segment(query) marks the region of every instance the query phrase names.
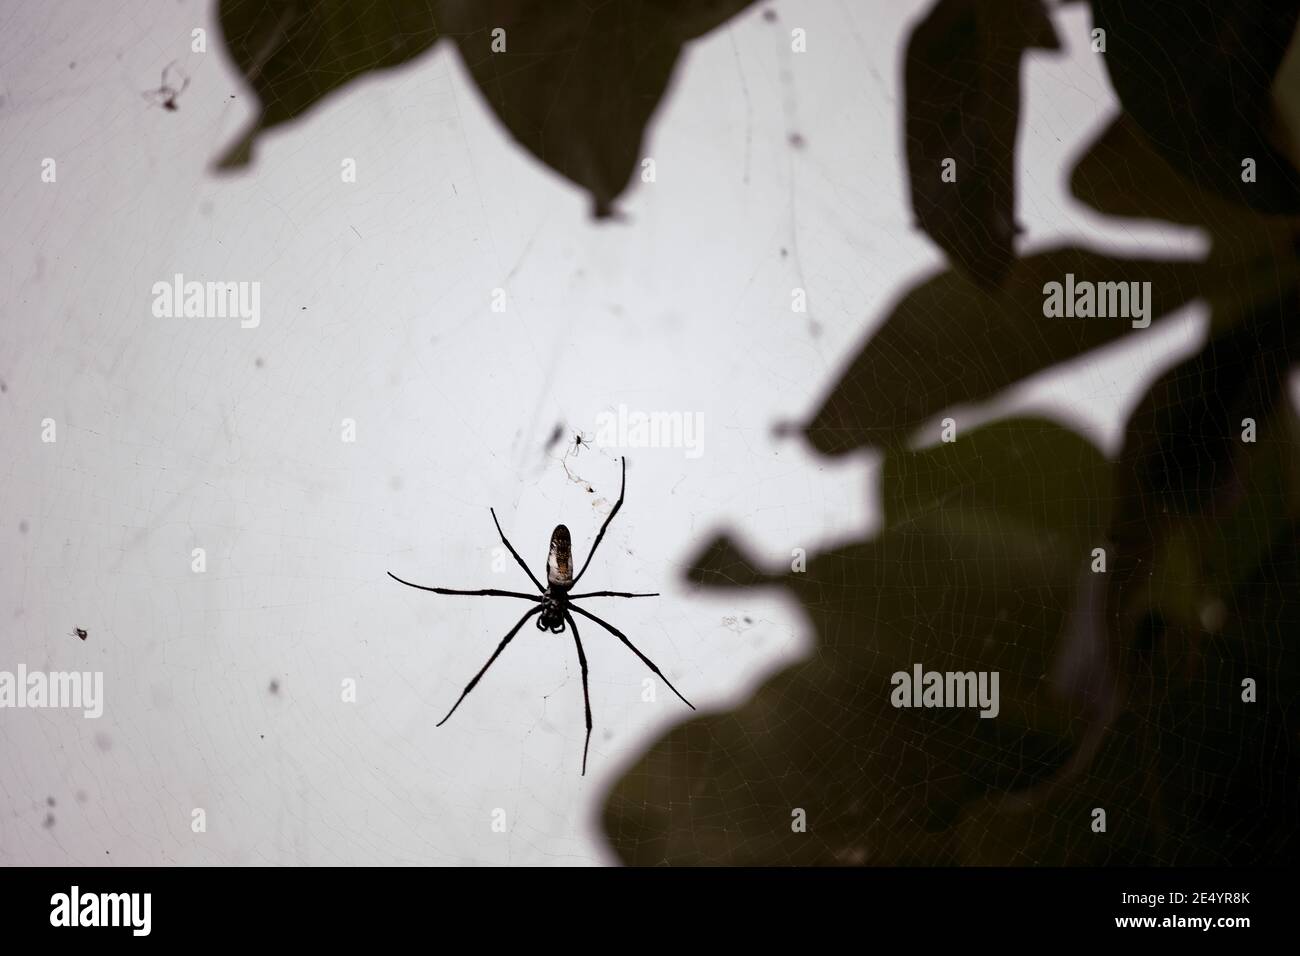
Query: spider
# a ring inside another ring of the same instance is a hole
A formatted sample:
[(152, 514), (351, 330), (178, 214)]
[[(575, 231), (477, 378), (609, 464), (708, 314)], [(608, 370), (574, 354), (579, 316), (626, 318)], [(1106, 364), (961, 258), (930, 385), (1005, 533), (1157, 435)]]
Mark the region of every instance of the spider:
[(390, 577), (407, 586), (440, 594), (521, 598), (538, 604), (523, 616), (505, 636), (486, 663), (468, 683), (453, 706), (436, 726), (441, 727), (451, 716), (529, 619), (537, 615), (536, 626), (539, 631), (563, 635), (567, 626), (572, 632), (582, 675), (586, 725), (582, 772), (585, 776), (590, 739), (593, 726), (588, 685), (588, 664), (574, 616), (578, 614), (598, 624), (621, 641), (691, 709), (696, 709), (673, 685), (656, 665), (633, 644), (627, 636), (607, 622), (574, 603), (578, 599), (601, 597), (629, 598), (658, 596), (658, 593), (636, 593), (609, 591), (596, 591), (579, 594), (570, 593), (587, 569), (609, 525), (623, 504), (626, 479), (626, 460), (621, 458), (622, 472), (619, 498), (604, 522), (581, 569), (574, 576), (570, 532), (564, 524), (557, 525), (552, 533), (547, 563), (547, 586), (543, 587), (503, 533), (494, 509), (489, 509), (502, 542), (538, 590), (538, 594), (493, 589), (457, 590), (413, 584), (388, 571)]

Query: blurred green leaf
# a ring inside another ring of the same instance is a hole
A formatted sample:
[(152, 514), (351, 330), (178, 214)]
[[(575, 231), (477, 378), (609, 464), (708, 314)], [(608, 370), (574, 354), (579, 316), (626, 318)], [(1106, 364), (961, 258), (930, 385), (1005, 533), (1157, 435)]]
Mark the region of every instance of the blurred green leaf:
[(329, 93), (366, 74), (399, 66), (433, 46), (441, 34), (454, 40), (484, 98), (517, 142), (546, 164), (590, 193), (597, 216), (612, 214), (612, 204), (640, 167), (645, 128), (666, 90), (684, 44), (727, 21), (754, 0), (617, 0), (596, 4), (547, 0), (369, 0), (361, 5), (341, 0), (262, 2), (258, 0), (221, 0), (219, 16), (228, 51), (258, 97), (260, 112), (250, 127), (218, 162), (219, 169), (247, 166), (261, 132), (300, 117)]
[(993, 532), (1013, 521), (1025, 529), (1050, 535), (1056, 543), (1066, 543), (1081, 556), (1103, 535), (1108, 517), (1110, 466), (1088, 440), (1054, 423), (1037, 419), (1013, 419), (996, 422), (974, 430), (952, 443), (942, 442), (916, 452), (899, 451), (885, 457), (881, 479), (884, 515), (888, 527), (903, 527), (920, 516), (928, 516), (940, 527), (954, 515), (986, 513), (996, 516)]
[[(1228, 331), (1213, 334), (1203, 350), (1162, 375), (1132, 413), (1117, 466), (1112, 526), (1113, 557), (1107, 576), (1108, 655), (1126, 692), (1124, 706), (1144, 730), (1139, 764), (1153, 781), (1143, 790), (1162, 828), (1156, 862), (1246, 862), (1241, 844), (1216, 833), (1213, 780), (1240, 791), (1259, 784), (1258, 768), (1271, 758), (1240, 759), (1256, 747), (1263, 710), (1240, 700), (1242, 647), (1227, 636), (1250, 628), (1254, 610), (1240, 596), (1276, 543), (1277, 528), (1293, 527), (1300, 499), (1297, 433), (1286, 385), (1298, 347), (1288, 333), (1297, 309), (1295, 288), (1266, 307), (1247, 306), (1245, 314), (1216, 323)], [(1240, 766), (1255, 767), (1253, 782), (1233, 778)], [(1255, 421), (1255, 441), (1244, 440), (1245, 418)], [(1279, 674), (1271, 663), (1255, 673)], [(1266, 843), (1255, 850), (1265, 856), (1273, 851)]]
[[(911, 33), (905, 56), (906, 142), (912, 204), (919, 226), (976, 282), (989, 288), (1000, 283), (1014, 260), (1015, 214), (1015, 147), (1019, 118), (1021, 57), (1028, 48), (1060, 49), (1055, 31), (1040, 0), (938, 0)], [(943, 181), (944, 162), (955, 160), (955, 181)]]
[(1203, 226), (1214, 233), (1230, 235), (1257, 231), (1273, 218), (1197, 186), (1154, 148), (1131, 116), (1121, 113), (1086, 149), (1070, 176), (1071, 193), (1083, 203), (1104, 214), (1141, 219), (1164, 220), (1184, 225)]
[[(644, 131), (666, 90), (684, 43), (741, 10), (750, 0), (706, 0), (688, 5), (682, 0), (613, 0), (605, 3), (556, 5), (552, 0), (443, 0), (446, 34), (453, 37), (483, 96), (512, 136), (542, 162), (589, 192), (598, 218), (612, 214), (612, 201), (625, 190), (642, 163)], [(505, 29), (505, 52), (492, 52), (492, 30)]]
[[(969, 864), (1066, 865), (1289, 865), (1300, 850), (1300, 809), (1295, 782), (1300, 773), (1300, 649), (1293, 638), (1300, 630), (1300, 525), (1284, 522), (1262, 530), (1263, 560), (1223, 596), (1227, 611), (1221, 632), (1157, 619), (1145, 642), (1124, 649), (1138, 660), (1136, 679), (1145, 691), (1109, 729), (1100, 753), (1078, 776), (1045, 793), (1033, 796), (992, 794), (972, 804), (958, 828), (961, 862)], [(1090, 828), (1095, 807), (1107, 811), (1106, 833), (1096, 833)], [(1243, 701), (1243, 679), (1256, 680), (1256, 701)]]
[[(1257, 413), (1257, 437), (1253, 443), (1237, 442), (1226, 467), (1216, 462), (1216, 470), (1229, 473), (1221, 493), (1208, 507), (1172, 517), (1163, 538), (1155, 542), (1149, 575), (1149, 607), (1166, 623), (1216, 634), (1230, 617), (1243, 611), (1225, 603), (1236, 588), (1255, 574), (1273, 546), (1276, 530), (1300, 519), (1300, 429), (1294, 409), (1279, 389), (1276, 403)], [(1240, 438), (1240, 420), (1234, 430)]]
[[(1170, 625), (1140, 672), (1150, 691), (1134, 704), (1146, 731), (1148, 778), (1160, 781), (1159, 793), (1165, 831), (1160, 862), (1253, 865), (1292, 865), (1300, 848), (1300, 807), (1295, 784), (1300, 777), (1300, 737), (1295, 730), (1300, 713), (1300, 652), (1294, 637), (1300, 633), (1300, 526), (1291, 522), (1256, 527), (1262, 560), (1223, 597), (1226, 608), (1222, 630)], [(1243, 679), (1254, 679), (1258, 691), (1254, 702), (1243, 701)]]
[(1300, 229), (1300, 219), (1293, 216), (1268, 215), (1196, 186), (1155, 150), (1132, 118), (1122, 113), (1084, 152), (1071, 174), (1070, 185), (1074, 197), (1102, 214), (1139, 219), (1161, 220), (1207, 229), (1214, 243), (1211, 259), (1221, 279), (1222, 289), (1207, 296), (1228, 307), (1215, 310), (1219, 316), (1236, 317), (1246, 301), (1268, 301), (1276, 298), (1300, 280), (1300, 265), (1293, 251), (1294, 239)]
[(1151, 282), (1153, 323), (1194, 300), (1205, 286), (1214, 287), (1217, 274), (1200, 262), (1116, 257), (1067, 246), (1019, 259), (999, 290), (988, 292), (954, 270), (923, 280), (906, 294), (845, 370), (805, 431), (810, 442), (822, 454), (837, 455), (872, 445), (889, 446), (903, 441), (915, 428), (956, 403), (981, 401), (1030, 375), (1138, 331), (1124, 318), (1048, 318), (1043, 315), (1045, 283), (1063, 281), (1068, 272), (1081, 282)]
[(650, 0), (659, 18), (668, 25), (682, 41), (696, 38), (720, 26), (756, 2), (756, 0)]
[(286, 0), (272, 4), (255, 0), (221, 0), (218, 15), (226, 46), (237, 68), (256, 93), (260, 111), (243, 135), (216, 164), (225, 169), (247, 166), (261, 132), (300, 117), (329, 93), (366, 74), (399, 66), (432, 47), (438, 37), (436, 0), (368, 0), (363, 4), (344, 0)]
[[(1300, 214), (1300, 176), (1279, 147), (1278, 122), (1274, 113), (1273, 82), (1295, 31), (1300, 5), (1296, 0), (1236, 0), (1230, 3), (1189, 3), (1184, 0), (1092, 0), (1094, 24), (1106, 32), (1105, 61), (1112, 83), (1127, 113), (1132, 117), (1158, 152), (1193, 183), (1261, 212)], [(1250, 158), (1256, 162), (1256, 182), (1242, 182), (1243, 160)]]
[[(969, 804), (985, 795), (1026, 788), (1049, 777), (1070, 753), (1080, 708), (1050, 678), (1082, 559), (1077, 542), (1104, 521), (1095, 504), (1106, 501), (1106, 465), (1097, 449), (1059, 425), (1036, 419), (1002, 423), (975, 431), (954, 445), (908, 454), (886, 468), (890, 523), (880, 537), (810, 557), (804, 573), (767, 573), (723, 538), (705, 550), (691, 570), (693, 581), (719, 587), (785, 586), (803, 605), (817, 633), (813, 656), (768, 680), (745, 705), (730, 713), (693, 718), (667, 734), (617, 783), (605, 806), (606, 833), (624, 862), (639, 864), (943, 863), (957, 860), (960, 850), (955, 825)], [(996, 719), (981, 719), (975, 710), (896, 709), (890, 704), (891, 674), (917, 663), (937, 671), (998, 670), (1001, 711)], [(1060, 504), (1036, 510), (997, 490), (998, 482), (1021, 482), (1028, 454), (1033, 462), (1061, 458), (1043, 490)], [(792, 813), (798, 807), (808, 814), (807, 833), (792, 832)]]
[(1113, 538), (1144, 555), (1174, 521), (1200, 515), (1222, 516), (1239, 504), (1244, 494), (1243, 477), (1252, 462), (1263, 459), (1263, 448), (1275, 453), (1276, 434), (1266, 446), (1242, 442), (1243, 419), (1252, 418), (1261, 429), (1266, 422), (1280, 417), (1288, 373), (1300, 346), (1289, 332), (1296, 314), (1295, 290), (1287, 298), (1232, 324), (1229, 330), (1212, 338), (1200, 352), (1168, 371), (1156, 381), (1130, 418), (1116, 473), (1116, 509), (1112, 529)]
[[(987, 866), (1152, 865), (1161, 862), (1157, 855), (1160, 839), (1144, 789), (1151, 783), (1143, 768), (1150, 756), (1143, 749), (1138, 722), (1128, 715), (1111, 728), (1099, 752), (1079, 775), (1043, 794), (989, 794), (970, 804), (954, 832), (959, 864)], [(1106, 833), (1093, 832), (1094, 810), (1106, 811)]]
[(1300, 30), (1297, 30), (1277, 72), (1273, 87), (1274, 111), (1278, 118), (1277, 138), (1283, 151), (1289, 156), (1292, 167), (1300, 170)]
[[(921, 523), (910, 530), (810, 558), (806, 575), (791, 575), (787, 584), (810, 613), (819, 638), (815, 657), (772, 678), (735, 712), (693, 718), (656, 743), (616, 785), (605, 808), (605, 831), (624, 862), (636, 864), (926, 863), (950, 860), (946, 833), (964, 804), (993, 788), (1026, 787), (1055, 769), (1068, 753), (1068, 742), (1042, 730), (1048, 721), (1030, 723), (1050, 662), (1051, 640), (1062, 624), (1069, 592), (1069, 570), (1032, 536), (1017, 531), (989, 536), (985, 519), (977, 515), (967, 533), (950, 535)], [(929, 670), (1000, 670), (1002, 712), (996, 720), (981, 719), (976, 711), (896, 710), (889, 704), (890, 674), (919, 662)], [(805, 808), (811, 821), (808, 834), (791, 833), (791, 812)]]
[[(1300, 457), (1295, 415), (1286, 390), (1297, 347), (1286, 332), (1296, 313), (1297, 294), (1295, 290), (1266, 309), (1253, 309), (1225, 333), (1214, 336), (1201, 352), (1170, 370), (1156, 382), (1130, 418), (1117, 470), (1116, 507), (1110, 535), (1116, 549), (1109, 585), (1110, 653), (1134, 691), (1129, 706), (1140, 713), (1157, 705), (1149, 681), (1134, 679), (1134, 671), (1149, 665), (1141, 655), (1165, 651), (1165, 645), (1197, 646), (1220, 632), (1242, 611), (1228, 599), (1271, 547), (1275, 528), (1293, 522), (1300, 511)], [(1244, 439), (1247, 420), (1253, 423), (1254, 441)]]

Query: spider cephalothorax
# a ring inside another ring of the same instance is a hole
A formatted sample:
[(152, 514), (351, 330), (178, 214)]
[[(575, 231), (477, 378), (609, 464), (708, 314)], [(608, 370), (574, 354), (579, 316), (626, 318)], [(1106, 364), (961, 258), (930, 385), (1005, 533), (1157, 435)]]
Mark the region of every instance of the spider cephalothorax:
[(653, 662), (638, 650), (621, 631), (574, 603), (578, 599), (597, 597), (615, 597), (626, 598), (656, 596), (658, 594), (605, 591), (570, 594), (572, 589), (585, 572), (610, 523), (623, 504), (627, 466), (623, 460), (619, 498), (600, 529), (581, 569), (574, 576), (570, 533), (565, 525), (558, 525), (553, 532), (547, 562), (547, 586), (543, 587), (507, 539), (496, 518), (494, 508), (490, 510), (503, 543), (537, 589), (537, 594), (490, 589), (472, 590), (456, 590), (418, 585), (404, 580), (389, 572), (389, 576), (408, 586), (441, 594), (510, 597), (534, 602), (537, 606), (527, 612), (504, 637), (487, 662), (467, 685), (454, 705), (437, 726), (446, 722), (531, 616), (537, 615), (536, 628), (558, 634), (572, 630), (583, 681), (586, 728), (582, 770), (585, 775), (592, 725), (586, 657), (573, 614), (581, 615), (598, 624), (617, 638), (660, 678), (689, 708), (696, 709), (676, 689)]
[(556, 634), (562, 634), (565, 630), (565, 617), (568, 611), (567, 591), (553, 587), (547, 588), (542, 597), (541, 604), (541, 611), (536, 621), (537, 630), (549, 631)]

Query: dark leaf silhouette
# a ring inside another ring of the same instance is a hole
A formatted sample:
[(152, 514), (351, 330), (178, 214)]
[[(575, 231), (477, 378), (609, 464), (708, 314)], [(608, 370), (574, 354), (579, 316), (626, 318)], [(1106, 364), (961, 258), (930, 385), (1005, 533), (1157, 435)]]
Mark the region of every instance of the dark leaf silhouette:
[[(1267, 307), (1252, 306), (1198, 353), (1160, 377), (1132, 415), (1115, 472), (1114, 516), (1109, 535), (1114, 550), (1106, 600), (1109, 648), (1128, 712), (1143, 730), (1144, 796), (1159, 823), (1157, 862), (1254, 862), (1278, 860), (1295, 829), (1294, 782), (1270, 769), (1276, 761), (1295, 767), (1297, 739), (1278, 730), (1288, 724), (1276, 701), (1295, 700), (1297, 666), (1275, 618), (1260, 614), (1255, 595), (1261, 587), (1275, 597), (1278, 548), (1294, 551), (1296, 519), (1300, 512), (1300, 431), (1285, 388), (1297, 347), (1287, 332), (1297, 308), (1293, 289)], [(1242, 680), (1265, 672), (1276, 683), (1271, 706), (1242, 705)], [(1229, 817), (1233, 805), (1258, 808), (1248, 823)], [(1239, 766), (1253, 766), (1251, 779), (1240, 778)], [(1295, 581), (1293, 557), (1284, 563)]]
[(1289, 157), (1293, 168), (1300, 169), (1300, 30), (1298, 30), (1277, 72), (1273, 88), (1274, 109), (1278, 124), (1277, 137), (1281, 148)]
[[(1215, 6), (1092, 0), (1125, 113), (1083, 154), (1070, 183), (1078, 198), (1104, 213), (1205, 227), (1215, 244), (1206, 261), (1122, 258), (1068, 246), (1017, 259), (1014, 252), (1014, 147), (1023, 51), (1056, 44), (1039, 3), (939, 1), (914, 30), (907, 54), (908, 164), (917, 219), (958, 267), (914, 286), (847, 368), (805, 431), (815, 448), (828, 456), (872, 445), (888, 449), (881, 474), (885, 527), (880, 536), (810, 557), (803, 571), (767, 570), (724, 535), (695, 560), (688, 577), (703, 588), (785, 588), (801, 603), (815, 630), (814, 654), (770, 679), (734, 712), (693, 718), (667, 733), (612, 789), (603, 819), (613, 847), (627, 863), (793, 863), (1156, 864), (1285, 862), (1295, 853), (1300, 821), (1294, 782), (1300, 763), (1300, 658), (1287, 638), (1300, 620), (1300, 423), (1285, 390), (1299, 347), (1289, 334), (1297, 309), (1295, 173), (1278, 150), (1269, 90), (1295, 24), (1294, 2)], [(922, 423), (1132, 333), (1128, 317), (1055, 319), (1043, 315), (1047, 282), (1150, 284), (1153, 322), (1200, 298), (1212, 308), (1207, 346), (1158, 379), (1130, 418), (1120, 459), (1110, 464), (1081, 437), (1041, 419), (1001, 422), (916, 451), (904, 447)], [(996, 670), (1004, 682), (1000, 719), (985, 722), (969, 711), (894, 709), (889, 676), (918, 663), (931, 670)], [(1243, 700), (1243, 677), (1270, 681), (1268, 703)], [(1242, 183), (1242, 158), (1256, 159), (1259, 183)], [(940, 160), (957, 159), (957, 182), (942, 182)], [(1109, 815), (1104, 839), (1089, 827), (1099, 806)]]
[[(1122, 707), (1104, 731), (1095, 755), (1057, 785), (1009, 799), (989, 796), (975, 805), (961, 826), (962, 862), (979, 863), (1008, 859), (1035, 864), (1112, 863), (1257, 865), (1291, 860), (1300, 811), (1294, 798), (1294, 780), (1300, 761), (1300, 739), (1292, 733), (1300, 691), (1300, 656), (1289, 637), (1300, 622), (1300, 533), (1300, 423), (1284, 392), (1294, 348), (1286, 346), (1285, 322), (1295, 311), (1292, 298), (1233, 322), (1199, 353), (1162, 376), (1134, 412), (1115, 473), (1114, 518), (1109, 532), (1106, 609), (1097, 619), (1108, 628), (1109, 654), (1124, 691)], [(1108, 810), (1107, 838), (1099, 841), (1080, 825), (1098, 806)], [(1243, 679), (1266, 675), (1271, 691), (1250, 704), (1243, 701)], [(1256, 418), (1256, 441), (1242, 441), (1244, 417)]]
[(652, 5), (657, 15), (683, 42), (700, 36), (720, 26), (756, 2), (756, 0), (644, 0)]
[(1131, 117), (1121, 114), (1084, 152), (1071, 174), (1071, 191), (1081, 201), (1106, 215), (1167, 221), (1207, 229), (1214, 242), (1211, 264), (1202, 280), (1207, 299), (1213, 304), (1216, 329), (1235, 324), (1256, 307), (1268, 307), (1300, 284), (1300, 261), (1294, 250), (1300, 218), (1262, 213), (1196, 186), (1156, 152)]
[[(907, 48), (905, 66), (907, 159), (913, 209), (919, 224), (956, 264), (982, 285), (995, 286), (1002, 280), (1014, 259), (1015, 215), (1015, 146), (1019, 117), (1021, 57), (1030, 48), (1059, 49), (1055, 32), (1040, 0), (939, 0), (913, 31)], [(954, 160), (955, 182), (944, 181), (943, 162)]]
[(1214, 193), (1201, 189), (1159, 153), (1131, 117), (1122, 113), (1084, 152), (1071, 174), (1070, 185), (1073, 196), (1103, 214), (1130, 218), (1160, 220), (1185, 225), (1206, 227), (1218, 241), (1234, 244), (1253, 243), (1262, 231), (1272, 228), (1290, 231), (1295, 221), (1266, 215)]
[(1118, 258), (1079, 248), (1059, 248), (1017, 260), (1000, 289), (989, 292), (953, 270), (926, 279), (906, 294), (846, 370), (806, 429), (809, 440), (822, 454), (839, 455), (865, 446), (894, 444), (906, 438), (916, 427), (956, 403), (981, 401), (1019, 380), (1135, 331), (1125, 318), (1048, 318), (1043, 315), (1044, 286), (1073, 274), (1077, 279), (1099, 282), (1151, 282), (1153, 322), (1195, 299), (1208, 280), (1206, 265), (1200, 262)]
[[(888, 497), (914, 506), (892, 512), (882, 536), (811, 557), (805, 573), (766, 573), (723, 538), (696, 560), (689, 576), (706, 587), (786, 587), (805, 606), (817, 634), (813, 656), (770, 679), (736, 712), (695, 718), (668, 733), (620, 780), (606, 802), (604, 822), (615, 851), (628, 863), (954, 863), (961, 852), (957, 822), (981, 797), (1024, 789), (1050, 777), (1068, 757), (1079, 723), (1079, 705), (1051, 675), (1081, 562), (1078, 541), (1104, 527), (1108, 477), (1102, 456), (1086, 440), (1051, 422), (1032, 418), (976, 430), (957, 444), (901, 455), (887, 469)], [(891, 674), (917, 664), (936, 671), (999, 670), (1002, 709), (996, 720), (980, 718), (975, 710), (896, 709), (890, 704)], [(999, 484), (1023, 485), (1026, 460), (1040, 463), (1057, 505), (1041, 509), (1000, 491)], [(798, 807), (808, 815), (807, 832), (793, 832), (791, 814)]]
[[(1300, 739), (1293, 730), (1300, 712), (1300, 658), (1294, 640), (1300, 620), (1300, 527), (1294, 522), (1262, 521), (1269, 502), (1244, 502), (1233, 519), (1237, 531), (1225, 537), (1259, 552), (1249, 573), (1228, 583), (1222, 579), (1213, 583), (1223, 602), (1222, 618), (1188, 623), (1168, 622), (1160, 646), (1151, 649), (1135, 670), (1136, 684), (1143, 692), (1131, 705), (1145, 730), (1147, 780), (1158, 781), (1164, 816), (1155, 832), (1161, 837), (1159, 863), (1209, 862), (1236, 865), (1290, 865), (1295, 859), (1300, 820), (1295, 781), (1300, 770)], [(1249, 678), (1268, 688), (1251, 704), (1243, 700), (1243, 679)]]
[[(1220, 627), (1172, 622), (1156, 614), (1124, 650), (1134, 658), (1134, 680), (1143, 692), (1109, 728), (1097, 755), (1081, 773), (1045, 795), (1027, 800), (990, 795), (973, 804), (958, 829), (962, 863), (1177, 865), (1287, 865), (1296, 857), (1300, 807), (1295, 798), (1295, 779), (1300, 770), (1300, 740), (1293, 731), (1300, 714), (1300, 658), (1291, 636), (1300, 631), (1300, 525), (1285, 522), (1255, 529), (1265, 550), (1253, 570), (1220, 594), (1227, 609)], [(1254, 703), (1242, 701), (1244, 677), (1269, 684)], [(1107, 810), (1107, 833), (1099, 835), (1089, 829), (1095, 807)]]
[[(1273, 81), (1295, 32), (1300, 6), (1295, 0), (1239, 0), (1229, 3), (1188, 3), (1183, 0), (1146, 0), (1140, 4), (1121, 0), (1091, 0), (1095, 25), (1106, 31), (1105, 64), (1124, 108), (1163, 157), (1199, 186), (1263, 212), (1300, 214), (1300, 177), (1280, 147), (1283, 142), (1273, 106)], [(1243, 182), (1243, 160), (1254, 159), (1256, 182)]]
[(313, 3), (297, 0), (275, 5), (248, 0), (221, 0), (220, 19), (228, 50), (258, 97), (261, 112), (250, 128), (217, 164), (223, 169), (247, 165), (260, 132), (301, 116), (332, 91), (366, 74), (400, 65), (430, 48), (441, 35), (453, 38), (484, 97), (513, 137), (537, 158), (590, 193), (597, 216), (611, 215), (613, 203), (639, 167), (645, 128), (665, 92), (684, 43), (722, 24), (753, 0), (618, 0), (597, 4), (543, 0), (377, 0), (358, 5), (341, 0)]
[[(1043, 797), (990, 793), (971, 803), (954, 832), (956, 862), (966, 865), (1034, 866), (1155, 864), (1158, 842), (1143, 789), (1149, 780), (1142, 771), (1145, 754), (1142, 749), (1136, 720), (1126, 716), (1115, 724), (1098, 753), (1080, 775)], [(1105, 809), (1107, 829), (1104, 836), (1091, 831), (1094, 809)]]
[(614, 199), (624, 191), (643, 158), (642, 143), (646, 127), (666, 90), (684, 43), (748, 5), (740, 0), (714, 0), (689, 5), (680, 0), (613, 0), (607, 3), (558, 5), (547, 0), (443, 0), (447, 34), (453, 36), (482, 94), (513, 137), (540, 160), (590, 193), (596, 217), (610, 216)]
[[(1117, 551), (1110, 579), (1112, 609), (1130, 617), (1147, 613), (1153, 600), (1165, 622), (1193, 624), (1208, 601), (1217, 600), (1214, 589), (1230, 587), (1251, 571), (1278, 522), (1295, 516), (1300, 497), (1296, 492), (1295, 441), (1286, 394), (1287, 376), (1300, 348), (1286, 331), (1297, 310), (1293, 289), (1287, 297), (1253, 313), (1210, 341), (1201, 352), (1170, 370), (1154, 384), (1129, 421), (1117, 470), (1114, 519), (1109, 533)], [(1246, 418), (1254, 422), (1254, 442), (1243, 441)], [(1122, 630), (1114, 639), (1128, 640)]]
[[(888, 528), (905, 527), (922, 516), (929, 516), (932, 524), (943, 528), (946, 522), (977, 513), (997, 515), (997, 528), (1013, 526), (1067, 540), (1080, 554), (1105, 526), (1109, 508), (1110, 465), (1085, 441), (1065, 428), (1036, 420), (1009, 419), (975, 429), (956, 443), (940, 443), (912, 452), (902, 451), (885, 457), (881, 478), (884, 516)], [(1061, 492), (1064, 484), (1086, 497), (1065, 497)]]
[(439, 37), (435, 0), (368, 0), (364, 4), (343, 0), (288, 0), (282, 3), (266, 3), (255, 0), (221, 0), (218, 16), (226, 45), (236, 65), (258, 97), (260, 112), (249, 128), (218, 162), (219, 169), (246, 166), (261, 132), (297, 118), (331, 92), (368, 73), (397, 66), (428, 50)]

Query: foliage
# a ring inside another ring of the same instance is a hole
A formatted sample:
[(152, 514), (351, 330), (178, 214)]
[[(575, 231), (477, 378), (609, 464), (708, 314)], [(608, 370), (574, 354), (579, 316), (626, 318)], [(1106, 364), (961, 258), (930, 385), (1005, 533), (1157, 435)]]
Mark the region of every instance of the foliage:
[(535, 157), (590, 193), (596, 216), (606, 216), (638, 167), (646, 125), (664, 95), (683, 46), (747, 6), (752, 0), (612, 0), (597, 4), (543, 0), (373, 0), (360, 4), (342, 0), (293, 1), (267, 4), (256, 0), (221, 0), (220, 19), (229, 53), (258, 96), (261, 112), (248, 131), (217, 164), (222, 168), (240, 168), (251, 161), (253, 147), (263, 131), (301, 117), (328, 94), (370, 73), (393, 68), (427, 51), (442, 37), (455, 44), (484, 98), (511, 135)]
[[(1204, 261), (1119, 257), (1073, 245), (1016, 258), (1012, 245), (1016, 69), (1023, 49), (1054, 46), (1045, 13), (1014, 0), (937, 0), (906, 47), (908, 158), (916, 217), (955, 265), (910, 289), (851, 360), (804, 431), (822, 455), (882, 449), (885, 528), (878, 536), (808, 558), (806, 572), (767, 570), (724, 535), (697, 556), (689, 576), (703, 588), (786, 588), (803, 606), (817, 637), (812, 657), (774, 676), (735, 712), (697, 716), (668, 733), (615, 784), (605, 803), (604, 827), (626, 863), (1102, 864), (1279, 863), (1295, 858), (1300, 828), (1300, 740), (1293, 731), (1300, 694), (1298, 523), (1300, 519), (1300, 433), (1286, 387), (1297, 350), (1296, 170), (1282, 149), (1269, 92), (1294, 28), (1296, 5), (1250, 0), (1232, 5), (1094, 2), (1094, 22), (1107, 28), (1106, 62), (1125, 110), (1084, 154), (1069, 178), (1075, 198), (1104, 214), (1203, 227), (1214, 243)], [(1068, 273), (1099, 282), (1151, 281), (1155, 322), (1197, 299), (1211, 305), (1210, 333), (1202, 350), (1159, 378), (1131, 414), (1118, 460), (1108, 461), (1083, 437), (1045, 420), (998, 421), (936, 446), (934, 421), (999, 395), (1025, 379), (1143, 330), (1112, 320), (1044, 318), (1043, 285)], [(936, 671), (999, 670), (1003, 713), (989, 721), (970, 711), (894, 709), (887, 701), (890, 674), (916, 662)], [(957, 156), (960, 188), (943, 188), (937, 169), (942, 156)], [(1258, 182), (1242, 182), (1242, 156), (1257, 159)], [(1257, 703), (1242, 701), (1244, 678), (1260, 685)], [(1107, 832), (1092, 831), (1095, 808), (1107, 810)], [(1090, 565), (1096, 547), (1108, 552), (1105, 574)], [(807, 813), (807, 832), (791, 828), (794, 807)], [(1257, 441), (1242, 441), (1245, 418), (1256, 421)], [(1278, 107), (1297, 91), (1278, 89)]]

